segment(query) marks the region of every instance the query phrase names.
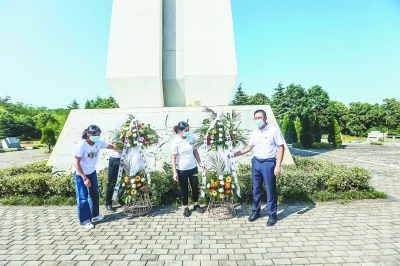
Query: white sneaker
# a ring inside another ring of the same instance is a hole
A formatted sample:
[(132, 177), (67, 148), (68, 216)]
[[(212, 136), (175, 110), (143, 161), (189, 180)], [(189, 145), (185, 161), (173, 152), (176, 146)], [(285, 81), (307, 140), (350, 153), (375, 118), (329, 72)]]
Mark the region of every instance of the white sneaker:
[(95, 228), (94, 227), (94, 225), (90, 222), (85, 224), (84, 223), (83, 227), (88, 230)]
[(98, 216), (92, 218), (92, 220), (93, 222), (102, 220), (106, 217), (102, 215), (98, 215)]

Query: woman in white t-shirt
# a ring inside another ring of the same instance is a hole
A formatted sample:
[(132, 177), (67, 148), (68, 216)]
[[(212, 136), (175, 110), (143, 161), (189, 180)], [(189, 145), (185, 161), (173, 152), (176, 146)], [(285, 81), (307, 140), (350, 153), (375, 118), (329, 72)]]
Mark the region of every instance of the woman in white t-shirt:
[(117, 150), (115, 146), (107, 143), (101, 140), (99, 140), (101, 131), (100, 128), (95, 125), (90, 125), (83, 133), (81, 142), (79, 141), (73, 153), (74, 159), (74, 166), (75, 170), (74, 175), (74, 180), (76, 193), (78, 216), (80, 224), (86, 229), (91, 229), (94, 227), (91, 221), (98, 221), (104, 218), (99, 212), (99, 193), (97, 176), (95, 166), (97, 162), (100, 149), (108, 148), (109, 149)]
[(203, 214), (203, 211), (198, 203), (199, 187), (199, 183), (197, 175), (198, 172), (196, 160), (200, 167), (203, 167), (198, 153), (196, 149), (194, 149), (194, 138), (190, 135), (188, 123), (181, 121), (174, 128), (174, 132), (179, 135), (175, 138), (171, 144), (172, 164), (175, 181), (179, 181), (180, 185), (182, 202), (185, 207), (184, 214), (185, 217), (190, 217), (190, 212), (188, 206), (188, 179), (191, 186), (194, 205), (193, 210)]

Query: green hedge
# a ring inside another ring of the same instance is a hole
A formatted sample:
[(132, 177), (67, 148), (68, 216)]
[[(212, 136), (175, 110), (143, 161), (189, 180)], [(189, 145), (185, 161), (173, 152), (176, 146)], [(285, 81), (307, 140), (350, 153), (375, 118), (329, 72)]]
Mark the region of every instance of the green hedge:
[[(277, 187), (278, 195), (280, 203), (294, 202), (317, 201), (346, 199), (385, 197), (384, 193), (374, 191), (369, 184), (371, 173), (359, 167), (348, 167), (309, 157), (294, 156), (295, 165), (287, 165), (283, 167), (281, 176), (277, 177)], [(75, 196), (75, 189), (72, 175), (64, 173), (53, 175), (50, 167), (46, 166), (46, 162), (38, 162), (19, 167), (12, 167), (0, 171), (0, 204), (13, 204), (18, 201), (21, 205), (28, 203), (23, 198), (29, 198), (38, 205), (45, 204), (55, 204), (62, 202), (63, 197), (69, 205)], [(163, 171), (151, 171), (152, 181), (149, 188), (152, 205), (167, 205), (180, 204), (180, 191), (178, 182), (173, 180), (171, 165), (164, 164)], [(238, 164), (238, 177), (241, 190), (241, 197), (234, 200), (242, 203), (252, 203), (252, 184), (251, 165), (245, 164)], [(98, 171), (100, 197), (104, 199), (106, 193), (107, 177), (108, 169)], [(209, 200), (203, 198), (200, 202), (204, 203)], [(209, 180), (212, 173), (208, 173)], [(265, 190), (263, 199), (265, 199)]]

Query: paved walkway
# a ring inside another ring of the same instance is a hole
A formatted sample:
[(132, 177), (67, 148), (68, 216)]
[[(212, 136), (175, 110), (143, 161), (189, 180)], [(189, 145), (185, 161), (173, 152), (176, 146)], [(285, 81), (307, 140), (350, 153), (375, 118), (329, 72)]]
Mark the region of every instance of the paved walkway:
[[(181, 210), (171, 206), (154, 208), (153, 216), (128, 220), (121, 214), (121, 210), (115, 214), (106, 215), (107, 219), (97, 223), (95, 229), (87, 232), (77, 224), (75, 207), (0, 207), (0, 265), (166, 265), (285, 265), (400, 265), (400, 168), (377, 166), (354, 159), (377, 161), (400, 167), (400, 149), (395, 147), (374, 147), (363, 145), (350, 145), (346, 149), (331, 151), (315, 156), (340, 163), (364, 166), (373, 172), (372, 182), (375, 187), (388, 193), (390, 197), (386, 199), (357, 201), (346, 204), (331, 203), (319, 204), (292, 204), (279, 206), (279, 220), (275, 227), (267, 227), (265, 214), (252, 224), (246, 221), (250, 210), (248, 206), (238, 206), (238, 218), (225, 221), (217, 221), (196, 213), (188, 218), (184, 218)], [(292, 153), (306, 153), (292, 149)], [(347, 159), (333, 156), (341, 156), (351, 158)]]
[(39, 149), (27, 150), (16, 151), (12, 152), (4, 152), (0, 153), (0, 169), (2, 169), (13, 166), (17, 166), (35, 162), (39, 161), (48, 160), (51, 154), (47, 153), (46, 154), (46, 149), (42, 148)]

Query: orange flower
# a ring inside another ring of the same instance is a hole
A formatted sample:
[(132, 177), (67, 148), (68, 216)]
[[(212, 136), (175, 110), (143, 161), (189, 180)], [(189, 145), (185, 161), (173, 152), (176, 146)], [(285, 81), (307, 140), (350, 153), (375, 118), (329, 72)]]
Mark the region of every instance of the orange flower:
[(226, 190), (225, 193), (228, 195), (231, 193), (230, 190)]
[(224, 187), (226, 188), (230, 188), (230, 186), (231, 186), (229, 182), (225, 182)]
[(140, 176), (136, 176), (135, 179), (136, 183), (137, 182), (141, 180), (141, 177)]
[(218, 187), (219, 183), (218, 182), (214, 182), (213, 186), (216, 187)]

